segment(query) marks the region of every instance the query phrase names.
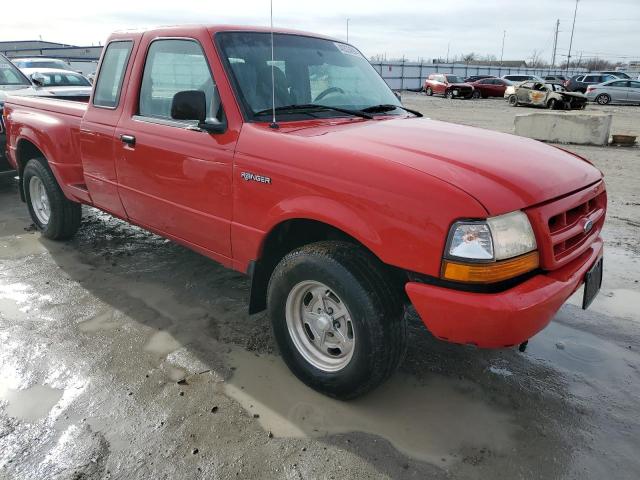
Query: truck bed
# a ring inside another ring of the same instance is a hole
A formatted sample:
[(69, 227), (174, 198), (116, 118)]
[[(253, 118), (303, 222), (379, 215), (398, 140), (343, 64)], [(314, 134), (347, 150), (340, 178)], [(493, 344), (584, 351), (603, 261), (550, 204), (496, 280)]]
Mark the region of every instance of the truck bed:
[(43, 111), (58, 113), (75, 117), (82, 118), (87, 109), (87, 103), (78, 101), (64, 100), (48, 97), (9, 96), (7, 99), (6, 104), (18, 105)]

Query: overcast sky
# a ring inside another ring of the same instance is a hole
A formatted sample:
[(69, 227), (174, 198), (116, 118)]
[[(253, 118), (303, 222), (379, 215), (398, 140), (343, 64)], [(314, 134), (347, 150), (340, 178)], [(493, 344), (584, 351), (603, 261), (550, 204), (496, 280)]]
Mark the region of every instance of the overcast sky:
[[(504, 59), (528, 59), (536, 49), (544, 59), (551, 60), (555, 20), (561, 19), (557, 53), (567, 55), (575, 1), (571, 0), (408, 0), (373, 1), (355, 0), (274, 0), (274, 22), (277, 27), (297, 28), (345, 39), (347, 18), (350, 19), (349, 40), (367, 55), (386, 54), (388, 58), (405, 56), (409, 59), (445, 57), (450, 44), (450, 56), (471, 52), (500, 56), (503, 30), (507, 30)], [(189, 23), (228, 23), (258, 25), (269, 25), (269, 0), (188, 0), (156, 1), (138, 0), (80, 1), (4, 0), (0, 19), (0, 40), (16, 40), (39, 39), (81, 45), (97, 44), (104, 41), (112, 30)], [(598, 56), (614, 60), (640, 59), (640, 0), (580, 0), (573, 46), (574, 55)]]

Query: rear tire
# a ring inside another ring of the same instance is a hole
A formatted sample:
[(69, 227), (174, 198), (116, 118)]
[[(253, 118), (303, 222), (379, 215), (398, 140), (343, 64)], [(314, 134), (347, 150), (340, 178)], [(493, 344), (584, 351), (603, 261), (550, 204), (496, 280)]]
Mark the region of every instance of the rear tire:
[(607, 94), (600, 94), (595, 99), (598, 104), (602, 105), (606, 105), (610, 103), (611, 101), (611, 97)]
[(516, 95), (510, 95), (507, 100), (509, 105), (513, 107), (515, 107), (518, 105), (518, 101)]
[(268, 285), (268, 309), (275, 337), (284, 361), (293, 373), (305, 384), (323, 394), (345, 400), (361, 396), (384, 382), (396, 369), (404, 357), (406, 346), (406, 321), (399, 291), (391, 286), (383, 272), (383, 266), (373, 255), (356, 245), (347, 242), (325, 241), (307, 245), (290, 252), (276, 266)]
[(35, 158), (28, 161), (23, 173), (23, 184), (24, 194), (31, 218), (44, 237), (54, 240), (63, 240), (72, 237), (77, 231), (81, 222), (81, 205), (66, 198), (44, 158)]
[(480, 92), (481, 91), (475, 90), (474, 90), (472, 94), (472, 98), (474, 99), (478, 99), (482, 97), (484, 98)]
[(557, 109), (557, 101), (554, 99), (550, 99), (547, 104), (547, 108), (551, 110), (553, 110)]

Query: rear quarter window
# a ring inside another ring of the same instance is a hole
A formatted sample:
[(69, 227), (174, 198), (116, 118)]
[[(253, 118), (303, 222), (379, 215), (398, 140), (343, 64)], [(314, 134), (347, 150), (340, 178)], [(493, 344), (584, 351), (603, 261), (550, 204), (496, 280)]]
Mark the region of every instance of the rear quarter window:
[(133, 44), (133, 41), (112, 41), (106, 48), (98, 76), (96, 82), (93, 104), (98, 107), (111, 108), (116, 108), (119, 103), (124, 76), (130, 56)]

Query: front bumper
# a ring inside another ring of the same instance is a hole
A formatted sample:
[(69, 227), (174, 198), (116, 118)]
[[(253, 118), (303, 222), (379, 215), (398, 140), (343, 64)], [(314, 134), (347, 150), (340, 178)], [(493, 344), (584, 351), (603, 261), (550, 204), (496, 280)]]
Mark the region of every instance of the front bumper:
[(415, 282), (407, 283), (405, 287), (407, 293), (423, 322), (433, 335), (442, 340), (462, 344), (470, 344), (485, 348), (501, 348), (517, 345), (529, 339), (545, 327), (564, 303), (583, 283), (585, 274), (603, 254), (603, 242), (599, 236), (582, 255), (561, 268), (553, 271), (541, 273), (506, 291), (492, 294), (468, 292)]

